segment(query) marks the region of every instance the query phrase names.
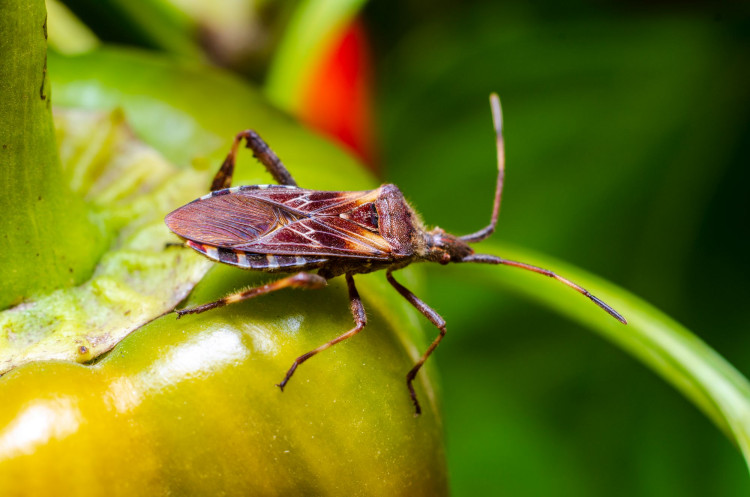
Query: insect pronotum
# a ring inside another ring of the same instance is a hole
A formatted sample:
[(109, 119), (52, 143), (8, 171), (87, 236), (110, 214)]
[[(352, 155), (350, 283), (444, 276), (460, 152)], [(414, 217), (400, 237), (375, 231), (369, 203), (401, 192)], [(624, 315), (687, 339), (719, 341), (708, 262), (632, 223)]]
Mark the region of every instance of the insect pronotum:
[[(200, 306), (176, 311), (178, 318), (186, 314), (198, 313), (286, 288), (318, 289), (326, 286), (328, 280), (340, 275), (345, 275), (355, 326), (342, 335), (298, 357), (278, 385), (283, 390), (299, 365), (318, 353), (360, 332), (366, 326), (367, 318), (354, 281), (354, 275), (385, 269), (388, 282), (410, 303), (438, 328), (439, 334), (406, 376), (406, 383), (417, 414), (422, 412), (412, 383), (422, 365), (438, 345), (446, 333), (446, 323), (440, 315), (393, 278), (393, 272), (414, 262), (475, 263), (513, 266), (554, 278), (584, 295), (621, 323), (626, 324), (626, 320), (615, 310), (580, 286), (548, 270), (487, 254), (476, 254), (470, 245), (488, 238), (495, 231), (503, 188), (505, 159), (500, 100), (493, 92), (490, 100), (496, 136), (498, 175), (491, 220), (486, 227), (474, 233), (458, 237), (437, 228), (428, 230), (395, 185), (387, 184), (371, 191), (339, 192), (319, 191), (300, 188), (277, 156), (253, 130), (245, 130), (236, 135), (231, 149), (213, 180), (210, 193), (168, 214), (165, 219), (167, 226), (193, 249), (215, 261), (247, 269), (292, 274), (271, 283), (239, 292)], [(243, 139), (257, 158), (279, 184), (230, 187), (239, 145)]]

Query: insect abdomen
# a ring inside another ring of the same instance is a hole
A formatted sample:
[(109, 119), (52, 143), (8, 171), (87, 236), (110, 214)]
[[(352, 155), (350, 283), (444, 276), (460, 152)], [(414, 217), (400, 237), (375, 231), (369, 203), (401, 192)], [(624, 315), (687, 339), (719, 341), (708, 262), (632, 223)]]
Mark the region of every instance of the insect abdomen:
[(270, 272), (276, 271), (281, 272), (301, 270), (319, 267), (328, 261), (324, 258), (314, 258), (305, 256), (261, 254), (197, 243), (189, 240), (185, 243), (198, 252), (215, 261), (245, 269), (263, 270)]

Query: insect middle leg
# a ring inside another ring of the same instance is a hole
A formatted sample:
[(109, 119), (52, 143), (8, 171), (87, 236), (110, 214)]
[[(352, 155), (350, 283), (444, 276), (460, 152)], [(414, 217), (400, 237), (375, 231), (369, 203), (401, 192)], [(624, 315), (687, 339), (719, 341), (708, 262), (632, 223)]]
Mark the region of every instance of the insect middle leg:
[(317, 289), (327, 286), (327, 280), (321, 276), (314, 274), (301, 272), (261, 286), (251, 288), (225, 297), (216, 301), (190, 308), (175, 311), (178, 315), (178, 319), (186, 314), (195, 314), (204, 312), (208, 310), (224, 306), (269, 293), (286, 288), (294, 288)]
[(286, 374), (285, 378), (277, 385), (282, 391), (292, 376), (299, 365), (318, 353), (334, 345), (359, 333), (367, 325), (367, 317), (359, 295), (354, 283), (353, 276), (347, 272), (346, 277), (348, 288), (351, 311), (354, 318), (355, 326), (344, 334), (297, 358)]
[(391, 270), (386, 270), (386, 276), (390, 284), (410, 303), (434, 324), (439, 330), (439, 334), (426, 351), (413, 367), (407, 374), (406, 378), (408, 387), (412, 401), (415, 407), (415, 415), (421, 414), (421, 408), (413, 385), (413, 381), (424, 363), (441, 341), (446, 333), (446, 322), (441, 316), (410, 291), (394, 279)]
[(282, 185), (297, 186), (296, 182), (278, 157), (255, 131), (251, 130), (246, 130), (237, 134), (232, 145), (231, 149), (214, 178), (212, 182), (210, 190), (214, 191), (230, 187), (232, 180), (238, 147), (243, 138), (246, 140), (246, 146), (252, 150), (254, 156), (262, 163), (277, 182)]

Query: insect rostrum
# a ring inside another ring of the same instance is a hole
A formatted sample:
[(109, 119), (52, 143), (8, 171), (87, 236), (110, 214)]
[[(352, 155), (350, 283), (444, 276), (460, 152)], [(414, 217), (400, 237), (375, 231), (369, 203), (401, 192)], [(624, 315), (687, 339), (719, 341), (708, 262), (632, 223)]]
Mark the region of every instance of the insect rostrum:
[[(298, 366), (314, 355), (345, 339), (352, 337), (365, 327), (367, 318), (353, 279), (353, 275), (384, 270), (391, 285), (440, 330), (439, 334), (407, 375), (407, 384), (417, 415), (421, 410), (413, 385), (417, 372), (445, 335), (446, 323), (440, 315), (394, 279), (392, 272), (415, 262), (425, 261), (441, 263), (479, 263), (514, 266), (552, 277), (580, 292), (622, 323), (626, 320), (613, 309), (578, 285), (548, 270), (486, 254), (476, 254), (469, 244), (486, 239), (493, 233), (498, 218), (504, 177), (504, 148), (500, 102), (496, 94), (491, 94), (490, 99), (497, 144), (498, 179), (490, 224), (476, 233), (458, 237), (439, 228), (427, 229), (396, 186), (389, 183), (371, 191), (335, 192), (300, 189), (279, 158), (253, 130), (243, 131), (236, 136), (230, 152), (213, 180), (210, 193), (170, 213), (165, 219), (167, 226), (193, 249), (215, 261), (248, 269), (294, 274), (265, 285), (249, 289), (197, 307), (176, 311), (178, 316), (205, 311), (289, 287), (314, 289), (324, 287), (328, 279), (341, 275), (346, 278), (355, 326), (344, 334), (297, 358), (278, 386), (283, 390)], [(230, 187), (239, 144), (243, 140), (279, 184)]]

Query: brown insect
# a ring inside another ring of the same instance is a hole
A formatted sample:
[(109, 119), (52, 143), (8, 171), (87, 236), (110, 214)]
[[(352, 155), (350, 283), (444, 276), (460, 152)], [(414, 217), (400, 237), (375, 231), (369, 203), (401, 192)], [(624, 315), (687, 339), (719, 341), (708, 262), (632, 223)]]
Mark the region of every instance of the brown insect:
[[(165, 219), (166, 225), (190, 247), (213, 260), (247, 269), (294, 274), (265, 285), (249, 289), (197, 307), (177, 310), (178, 318), (186, 314), (198, 313), (289, 287), (315, 289), (326, 286), (328, 279), (345, 274), (355, 326), (345, 333), (296, 359), (279, 386), (283, 390), (299, 365), (316, 354), (360, 332), (366, 326), (367, 318), (352, 275), (385, 269), (388, 282), (407, 300), (439, 329), (439, 334), (406, 376), (407, 385), (417, 414), (422, 412), (412, 383), (420, 368), (446, 334), (446, 323), (440, 315), (394, 279), (392, 272), (415, 262), (425, 261), (441, 263), (478, 263), (514, 266), (552, 277), (583, 294), (616, 319), (625, 324), (626, 320), (612, 308), (578, 285), (548, 270), (486, 254), (476, 254), (469, 244), (487, 239), (495, 229), (499, 211), (504, 177), (504, 148), (500, 102), (496, 94), (491, 94), (490, 99), (497, 143), (498, 177), (491, 220), (488, 226), (472, 234), (457, 237), (439, 228), (428, 230), (395, 185), (387, 184), (371, 191), (335, 192), (300, 189), (279, 158), (253, 130), (243, 131), (236, 136), (230, 152), (213, 180), (210, 193), (170, 213)], [(238, 146), (243, 139), (279, 185), (255, 185), (230, 188)]]

